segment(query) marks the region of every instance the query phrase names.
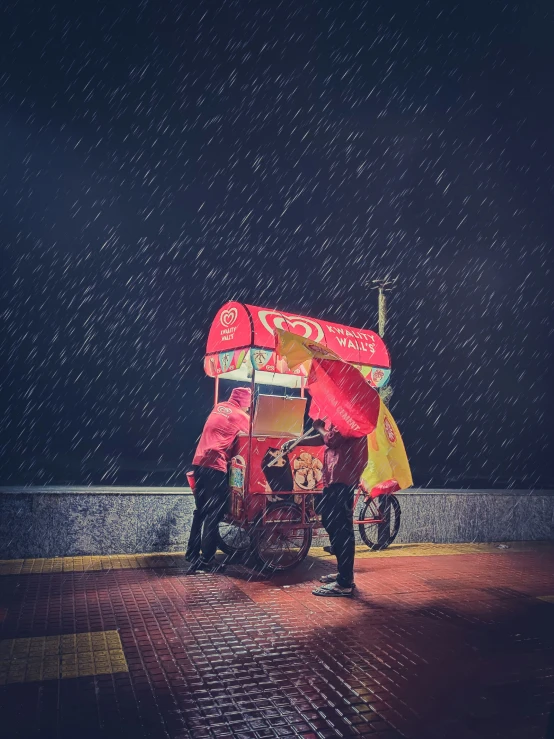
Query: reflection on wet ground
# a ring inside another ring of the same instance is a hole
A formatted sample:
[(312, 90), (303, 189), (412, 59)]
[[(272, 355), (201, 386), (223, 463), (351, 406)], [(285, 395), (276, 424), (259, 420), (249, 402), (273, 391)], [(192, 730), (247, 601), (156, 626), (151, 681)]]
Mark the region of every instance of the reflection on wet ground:
[(295, 572), (267, 579), (235, 564), (224, 575), (202, 574), (190, 575), (178, 554), (20, 561), (0, 564), (0, 706), (8, 737), (131, 737), (173, 738), (355, 737), (449, 739), (545, 739), (554, 690), (554, 545), (514, 545), (502, 550), (490, 545), (400, 545), (384, 553), (358, 552), (356, 597), (349, 599), (314, 598), (310, 593), (319, 576), (332, 570), (333, 558), (317, 549)]

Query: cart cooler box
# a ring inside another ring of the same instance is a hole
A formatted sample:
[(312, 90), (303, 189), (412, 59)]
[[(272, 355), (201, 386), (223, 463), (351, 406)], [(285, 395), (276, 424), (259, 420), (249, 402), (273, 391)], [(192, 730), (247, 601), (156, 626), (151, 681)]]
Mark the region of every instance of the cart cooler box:
[(305, 447), (300, 445), (276, 462), (273, 466), (269, 464), (279, 453), (285, 441), (298, 438), (302, 435), (306, 398), (259, 395), (256, 403), (251, 443), (248, 434), (239, 434), (230, 470), (229, 485), (232, 491), (231, 502), (231, 513), (234, 518), (252, 520), (264, 509), (264, 496), (297, 495), (321, 492), (324, 447)]
[[(275, 465), (270, 467), (269, 463), (280, 450), (283, 444), (287, 439), (283, 437), (273, 437), (257, 436), (252, 438), (252, 448), (251, 467), (248, 484), (250, 494), (257, 494), (310, 493), (321, 491), (324, 447), (305, 447), (300, 445), (279, 460)], [(236, 454), (231, 464), (230, 487), (238, 491), (243, 491), (247, 481), (247, 468), (249, 460), (249, 439), (247, 435), (239, 435)]]

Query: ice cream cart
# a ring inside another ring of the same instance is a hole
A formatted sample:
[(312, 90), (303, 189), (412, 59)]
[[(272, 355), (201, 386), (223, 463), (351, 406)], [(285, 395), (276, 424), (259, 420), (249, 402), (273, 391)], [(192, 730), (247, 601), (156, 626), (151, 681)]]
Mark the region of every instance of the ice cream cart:
[(276, 351), (276, 329), (283, 329), (328, 347), (345, 361), (357, 366), (370, 384), (378, 388), (386, 385), (390, 374), (390, 358), (384, 343), (376, 333), (309, 317), (229, 301), (222, 306), (213, 320), (209, 334), (204, 364), (206, 374), (215, 379), (215, 404), (219, 399), (222, 380), (251, 385), (253, 398), (249, 433), (238, 437), (230, 468), (230, 509), (220, 528), (220, 548), (231, 556), (249, 551), (262, 567), (270, 571), (288, 570), (300, 563), (307, 554), (311, 544), (313, 529), (319, 525), (313, 500), (322, 490), (323, 447), (298, 445), (284, 457), (279, 454), (284, 441), (300, 438), (303, 434), (306, 405), (306, 370), (300, 366), (292, 372)]

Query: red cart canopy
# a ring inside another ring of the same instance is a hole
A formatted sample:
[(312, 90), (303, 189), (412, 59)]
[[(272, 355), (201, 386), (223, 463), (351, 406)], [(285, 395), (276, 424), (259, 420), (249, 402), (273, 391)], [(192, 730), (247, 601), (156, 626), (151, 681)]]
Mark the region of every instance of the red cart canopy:
[[(224, 376), (230, 379), (246, 379), (246, 370), (238, 372), (244, 363), (255, 367), (257, 372), (284, 375), (302, 375), (302, 368), (291, 373), (285, 363), (275, 355), (276, 342), (275, 328), (283, 329), (325, 345), (344, 360), (360, 367), (372, 385), (379, 387), (387, 383), (390, 372), (390, 358), (384, 342), (375, 332), (365, 329), (359, 329), (313, 318), (235, 302), (228, 302), (219, 310), (212, 323), (206, 348), (205, 371), (210, 376)], [(269, 384), (291, 384), (282, 377)], [(259, 381), (267, 382), (267, 377)]]

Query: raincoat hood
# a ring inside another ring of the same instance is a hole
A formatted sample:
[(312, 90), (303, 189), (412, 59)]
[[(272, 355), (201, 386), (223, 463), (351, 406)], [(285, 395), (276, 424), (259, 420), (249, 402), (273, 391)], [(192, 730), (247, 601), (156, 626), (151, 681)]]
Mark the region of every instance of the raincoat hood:
[(236, 388), (232, 390), (231, 395), (229, 399), (230, 402), (235, 402), (240, 408), (245, 410), (249, 408), (251, 404), (252, 393), (250, 388)]

